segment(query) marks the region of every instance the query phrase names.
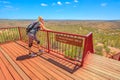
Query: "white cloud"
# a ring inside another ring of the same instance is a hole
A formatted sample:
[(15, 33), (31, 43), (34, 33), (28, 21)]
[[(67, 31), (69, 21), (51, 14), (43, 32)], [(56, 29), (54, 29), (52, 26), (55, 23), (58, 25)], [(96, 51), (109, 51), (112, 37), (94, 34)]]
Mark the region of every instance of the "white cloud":
[(77, 1), (79, 0), (74, 0), (75, 3), (79, 2)]
[(103, 7), (107, 6), (107, 3), (101, 3), (102, 8)]
[(62, 4), (59, 0), (57, 3), (58, 5), (62, 5)]
[(65, 4), (70, 4), (70, 2), (65, 2)]
[(47, 4), (43, 3), (41, 3), (41, 6), (49, 6)]

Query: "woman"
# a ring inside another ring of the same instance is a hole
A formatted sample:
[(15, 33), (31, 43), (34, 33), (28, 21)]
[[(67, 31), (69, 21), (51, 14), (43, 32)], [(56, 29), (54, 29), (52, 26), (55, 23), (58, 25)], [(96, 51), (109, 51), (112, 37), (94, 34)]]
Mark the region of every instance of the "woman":
[[(29, 56), (32, 57), (39, 55), (44, 51), (40, 49), (40, 41), (37, 39), (36, 34), (39, 30), (46, 30), (48, 29), (44, 27), (44, 19), (43, 21), (42, 17), (38, 17), (38, 20), (29, 25), (28, 27), (30, 27), (29, 31), (27, 32), (29, 39)], [(31, 51), (31, 49), (34, 39), (37, 43), (38, 47), (39, 51), (38, 49), (39, 53), (36, 54)]]

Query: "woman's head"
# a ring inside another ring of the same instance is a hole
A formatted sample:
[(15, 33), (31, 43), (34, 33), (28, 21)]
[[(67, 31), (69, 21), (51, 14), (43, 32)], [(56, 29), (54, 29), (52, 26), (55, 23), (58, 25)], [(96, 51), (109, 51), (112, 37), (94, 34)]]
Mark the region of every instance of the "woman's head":
[(38, 18), (38, 21), (42, 23), (43, 25), (44, 23), (44, 21), (42, 17), (40, 15)]

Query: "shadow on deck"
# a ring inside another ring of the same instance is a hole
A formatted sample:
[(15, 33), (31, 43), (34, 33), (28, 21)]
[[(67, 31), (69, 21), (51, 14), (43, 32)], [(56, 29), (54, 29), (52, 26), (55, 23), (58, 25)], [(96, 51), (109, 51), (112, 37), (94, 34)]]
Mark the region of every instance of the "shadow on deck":
[[(75, 72), (79, 67), (80, 69), (80, 66), (78, 65), (72, 64), (74, 63), (78, 63), (78, 64), (80, 63), (73, 60), (70, 60), (66, 58), (62, 57), (64, 56), (57, 55), (57, 53), (51, 53), (43, 52), (45, 53), (39, 56), (37, 56), (57, 66), (71, 73)], [(15, 59), (18, 61), (24, 60), (27, 59), (35, 58), (36, 57), (31, 57), (27, 54), (19, 56)], [(29, 47), (24, 45), (28, 45), (27, 44), (16, 42), (15, 43), (24, 48), (28, 50), (29, 49), (26, 47)], [(38, 50), (34, 44), (34, 48), (31, 50), (35, 53), (39, 52), (36, 50)]]

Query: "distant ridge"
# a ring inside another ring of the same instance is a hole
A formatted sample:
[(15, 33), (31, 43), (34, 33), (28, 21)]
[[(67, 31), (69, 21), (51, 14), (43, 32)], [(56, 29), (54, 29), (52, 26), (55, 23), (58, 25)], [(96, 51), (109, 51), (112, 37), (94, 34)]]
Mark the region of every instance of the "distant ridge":
[[(69, 19), (45, 19), (43, 20), (50, 21), (88, 21), (92, 22), (90, 21), (101, 22), (107, 22), (105, 21), (110, 22), (118, 21), (119, 23), (120, 20), (81, 20)], [(33, 21), (37, 19), (0, 19), (1, 20), (12, 20), (23, 21), (21, 20), (26, 21)]]
[[(45, 25), (48, 26), (57, 26), (55, 27), (60, 26), (75, 26), (90, 27), (96, 28), (107, 29), (120, 29), (120, 20), (61, 20), (49, 19), (45, 19)], [(37, 19), (0, 19), (0, 27), (11, 26), (19, 26), (24, 27), (28, 26), (31, 22), (35, 21)]]

